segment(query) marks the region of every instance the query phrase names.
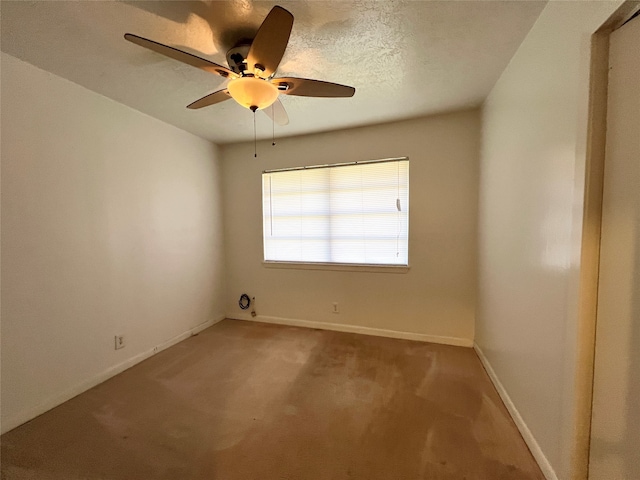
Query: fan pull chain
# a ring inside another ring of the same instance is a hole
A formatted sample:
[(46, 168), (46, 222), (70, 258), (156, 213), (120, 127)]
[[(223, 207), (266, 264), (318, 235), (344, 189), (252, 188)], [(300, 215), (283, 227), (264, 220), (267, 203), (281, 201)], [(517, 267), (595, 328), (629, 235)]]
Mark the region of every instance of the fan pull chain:
[(254, 137), (254, 158), (257, 158), (257, 145), (256, 126), (256, 114), (255, 116), (256, 109), (252, 108), (253, 113), (253, 117)]

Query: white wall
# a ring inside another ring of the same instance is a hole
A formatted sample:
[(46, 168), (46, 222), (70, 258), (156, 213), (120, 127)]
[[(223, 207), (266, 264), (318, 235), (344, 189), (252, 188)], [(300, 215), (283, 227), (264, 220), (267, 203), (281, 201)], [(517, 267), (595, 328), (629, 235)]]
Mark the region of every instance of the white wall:
[[(217, 146), (2, 53), (2, 339), (1, 380), (2, 432), (14, 427), (152, 353), (154, 348), (175, 340), (197, 326), (223, 317), (223, 245), (219, 164)], [(126, 348), (114, 351), (114, 337), (117, 333), (126, 335)]]
[(584, 196), (590, 36), (616, 8), (620, 2), (549, 2), (484, 104), (480, 183), (478, 313), (476, 340), (498, 382), (522, 421), (520, 425), (530, 446), (549, 478), (573, 479), (572, 455), (575, 442), (575, 394), (580, 246)]
[[(381, 329), (383, 334), (415, 334), (419, 338), (471, 346), (474, 333), (475, 305), (476, 226), (479, 138), (479, 111), (473, 110), (427, 118), (336, 132), (282, 139), (274, 148), (267, 142), (258, 143), (258, 158), (253, 157), (253, 143), (230, 145), (222, 148), (225, 209), (225, 227), (228, 292), (226, 305), (228, 317), (250, 318), (238, 308), (238, 298), (244, 292), (256, 297), (258, 320), (295, 323), (302, 320), (330, 328), (377, 333), (369, 329)], [(408, 273), (379, 273), (356, 271), (279, 269), (263, 267), (261, 172), (268, 169), (385, 158), (407, 156), (410, 160), (410, 220), (409, 257), (410, 269)], [(340, 314), (332, 314), (332, 302), (338, 302)]]

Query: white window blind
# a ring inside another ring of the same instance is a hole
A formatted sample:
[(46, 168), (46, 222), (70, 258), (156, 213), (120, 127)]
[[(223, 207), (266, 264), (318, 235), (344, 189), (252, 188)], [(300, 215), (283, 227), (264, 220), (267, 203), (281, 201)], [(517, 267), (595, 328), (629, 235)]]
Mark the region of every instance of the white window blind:
[(263, 173), (263, 228), (265, 261), (330, 263), (380, 265), (408, 265), (409, 163), (407, 158), (400, 159), (267, 172)]

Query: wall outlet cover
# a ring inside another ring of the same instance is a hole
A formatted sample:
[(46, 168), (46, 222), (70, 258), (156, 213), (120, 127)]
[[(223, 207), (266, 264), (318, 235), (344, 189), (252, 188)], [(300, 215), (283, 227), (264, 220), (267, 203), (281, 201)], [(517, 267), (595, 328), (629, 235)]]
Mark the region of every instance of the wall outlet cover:
[(125, 339), (124, 335), (116, 335), (115, 338), (115, 349), (117, 350), (125, 347)]

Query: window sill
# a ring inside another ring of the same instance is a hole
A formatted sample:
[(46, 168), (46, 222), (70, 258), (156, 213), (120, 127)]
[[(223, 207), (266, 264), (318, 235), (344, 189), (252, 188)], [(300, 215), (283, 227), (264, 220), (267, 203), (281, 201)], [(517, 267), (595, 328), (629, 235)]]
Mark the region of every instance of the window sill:
[(318, 263), (296, 262), (268, 261), (263, 261), (263, 266), (267, 268), (287, 269), (308, 270), (348, 271), (353, 272), (386, 273), (403, 274), (408, 273), (410, 266), (388, 265), (347, 264), (335, 263)]

